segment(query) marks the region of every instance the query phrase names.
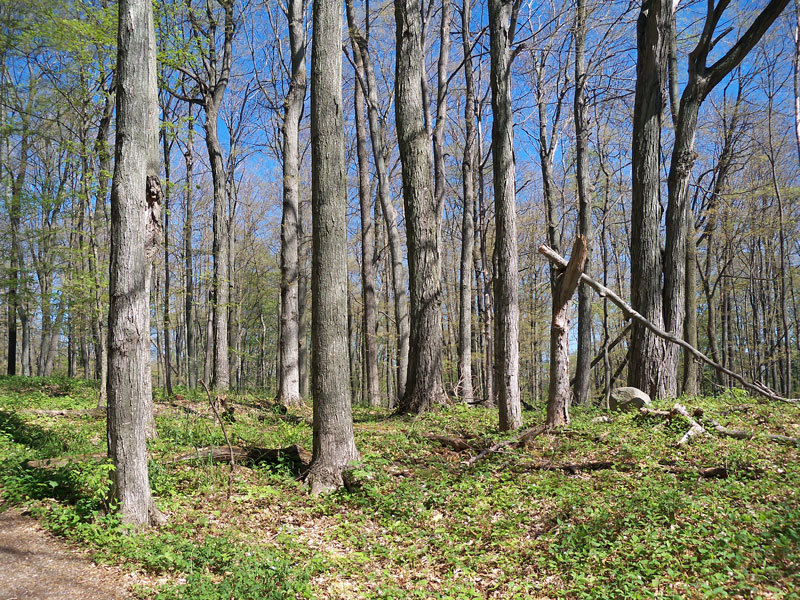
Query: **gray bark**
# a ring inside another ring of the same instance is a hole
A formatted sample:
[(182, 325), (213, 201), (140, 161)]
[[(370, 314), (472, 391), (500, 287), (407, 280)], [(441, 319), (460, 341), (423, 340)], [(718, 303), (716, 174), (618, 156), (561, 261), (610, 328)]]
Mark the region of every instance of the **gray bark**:
[[(660, 280), (662, 266), (659, 227), (661, 213), (659, 168), (662, 120), (666, 79), (668, 21), (671, 15), (671, 3), (666, 0), (644, 0), (637, 24), (637, 65), (633, 123), (632, 160), (631, 256), (637, 257), (631, 264), (631, 296), (633, 308), (658, 328), (663, 328), (662, 299)], [(633, 327), (631, 338), (628, 384), (640, 389), (652, 397), (663, 397), (666, 391), (663, 367), (666, 351), (666, 343), (637, 321)]]
[(312, 391), (314, 400), (313, 411), (313, 456), (307, 479), (313, 495), (343, 486), (342, 474), (351, 462), (360, 459), (354, 441), (348, 375), (347, 352), (347, 282), (346, 181), (344, 151), (344, 130), (342, 104), (341, 3), (337, 0), (315, 0), (313, 8), (313, 29), (311, 83), (312, 193)]
[(162, 518), (155, 506), (149, 487), (146, 447), (147, 423), (151, 410), (150, 319), (149, 302), (151, 269), (161, 231), (160, 217), (162, 194), (157, 162), (158, 116), (155, 37), (151, 2), (144, 0), (121, 0), (119, 4), (117, 124), (114, 173), (112, 186), (109, 339), (108, 419), (107, 424), (109, 454), (115, 465), (113, 495), (119, 502), (119, 511), (123, 521), (138, 526), (161, 523)]
[(195, 317), (193, 275), (193, 225), (192, 220), (193, 210), (192, 199), (194, 182), (193, 178), (194, 160), (194, 121), (192, 117), (190, 105), (187, 132), (187, 142), (184, 157), (186, 172), (185, 206), (183, 236), (184, 248), (184, 275), (185, 297), (184, 305), (186, 336), (186, 355), (187, 385), (191, 390), (197, 387), (197, 358), (194, 321)]
[(395, 0), (396, 36), (395, 114), (402, 168), (403, 191), (408, 242), (408, 253), (411, 305), (410, 316), (410, 357), (406, 387), (398, 408), (398, 413), (421, 413), (443, 400), (442, 368), (441, 279), (439, 236), (440, 215), (431, 188), (431, 153), (430, 140), (424, 126), (421, 77), (424, 64), (422, 49), (422, 26), (418, 0)]
[(285, 406), (297, 405), (300, 401), (299, 343), (298, 270), (298, 224), (300, 193), (300, 180), (299, 169), (300, 161), (299, 138), (300, 121), (302, 117), (306, 90), (306, 68), (305, 61), (306, 39), (304, 23), (305, 0), (291, 0), (287, 3), (291, 54), (291, 77), (289, 89), (286, 99), (283, 126), (283, 210), (281, 228), (281, 293), (280, 380), (279, 399)]
[[(705, 63), (716, 41), (715, 30), (730, 0), (721, 0), (715, 5), (710, 1), (703, 29), (696, 46), (689, 56), (688, 79), (681, 97), (668, 179), (668, 202), (666, 214), (666, 239), (664, 259), (664, 324), (667, 331), (673, 334), (681, 334), (684, 328), (685, 306), (687, 223), (689, 218), (688, 185), (695, 158), (694, 144), (699, 110), (704, 100), (714, 87), (736, 67), (763, 35), (788, 4), (788, 0), (771, 0), (731, 49), (710, 66)], [(667, 345), (660, 367), (663, 373), (664, 394), (677, 395), (677, 370), (679, 358), (679, 348)], [(671, 11), (666, 17), (671, 20)]]
[[(359, 30), (351, 16), (352, 8), (348, 2), (348, 22), (351, 36), (355, 37), (361, 52), (363, 71), (359, 76), (359, 82), (366, 86), (367, 111), (373, 156), (378, 182), (378, 195), (386, 226), (390, 252), (395, 320), (397, 331), (397, 396), (401, 399), (405, 391), (408, 370), (410, 331), (402, 246), (398, 225), (397, 212), (391, 199), (389, 177), (386, 164), (386, 155), (385, 132), (380, 123), (377, 82), (372, 59), (369, 52), (368, 40)], [(360, 66), (356, 62), (356, 70)]]
[(495, 318), (494, 323), (494, 391), (499, 413), (499, 424), (501, 431), (518, 429), (522, 424), (519, 379), (519, 321), (518, 258), (516, 220), (515, 167), (513, 140), (513, 117), (511, 103), (511, 45), (514, 35), (513, 0), (489, 0), (489, 13), (492, 103), (493, 117), (492, 140), (496, 235), (494, 252), (496, 269), (494, 281)]
[(472, 327), (472, 275), (473, 269), (475, 192), (474, 187), (476, 154), (475, 149), (476, 136), (475, 129), (475, 96), (470, 27), (472, 7), (471, 0), (464, 0), (461, 13), (462, 37), (465, 77), (465, 105), (464, 109), (465, 141), (462, 163), (463, 205), (462, 212), (459, 302), (458, 371), (458, 397), (463, 401), (472, 402), (474, 395), (472, 377), (472, 356), (471, 349)]
[[(364, 105), (364, 93), (361, 85), (355, 84), (354, 89), (355, 119), (358, 168), (358, 187), (360, 210), (361, 236), (361, 264), (362, 286), (362, 322), (364, 346), (364, 364), (365, 376), (362, 387), (363, 402), (370, 406), (380, 406), (380, 399), (377, 356), (377, 310), (375, 290), (375, 235), (371, 209), (369, 163), (366, 121)], [(359, 72), (364, 73), (363, 62), (356, 37), (350, 35), (353, 52), (353, 60)], [(347, 6), (348, 25), (353, 28), (353, 18), (352, 1), (348, 1)]]
[[(589, 273), (591, 260), (592, 212), (588, 162), (589, 158), (589, 136), (586, 112), (586, 96), (585, 91), (587, 77), (585, 59), (585, 52), (587, 29), (587, 0), (577, 0), (574, 37), (575, 43), (575, 77), (574, 110), (576, 165), (576, 179), (579, 210), (578, 223), (578, 231), (585, 239), (587, 246), (587, 257), (583, 270)], [(578, 333), (576, 379), (574, 391), (575, 403), (580, 404), (587, 402), (589, 395), (592, 349), (591, 327), (592, 323), (592, 291), (586, 284), (580, 283), (578, 290)]]

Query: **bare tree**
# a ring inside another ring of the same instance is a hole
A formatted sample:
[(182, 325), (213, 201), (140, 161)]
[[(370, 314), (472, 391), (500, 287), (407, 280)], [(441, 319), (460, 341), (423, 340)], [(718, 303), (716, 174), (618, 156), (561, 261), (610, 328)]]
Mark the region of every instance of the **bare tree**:
[(471, 0), (464, 0), (461, 11), (462, 43), (464, 62), (465, 90), (464, 120), (465, 126), (465, 143), (462, 162), (462, 178), (463, 200), (461, 236), (462, 240), (460, 268), (459, 307), (458, 366), (459, 398), (472, 403), (474, 395), (472, 377), (472, 287), (474, 232), (475, 192), (474, 188), (476, 153), (475, 108), (475, 90), (472, 55), (471, 24), (472, 9)]
[(489, 11), (492, 105), (493, 114), (492, 145), (496, 229), (495, 252), (496, 271), (494, 280), (495, 324), (494, 389), (499, 412), (500, 430), (518, 429), (522, 425), (519, 380), (519, 337), (518, 260), (516, 218), (516, 189), (513, 138), (513, 118), (511, 102), (511, 72), (512, 58), (511, 47), (514, 37), (520, 0), (489, 0)]
[(150, 355), (150, 274), (161, 231), (160, 213), (163, 195), (158, 168), (158, 112), (155, 37), (151, 2), (147, 0), (121, 0), (119, 4), (117, 124), (116, 128), (115, 167), (112, 185), (108, 409), (107, 427), (109, 455), (115, 464), (113, 494), (118, 501), (122, 520), (137, 525), (160, 524), (164, 518), (156, 508), (150, 491), (145, 441), (152, 398)]
[(422, 71), (423, 67), (421, 14), (418, 0), (395, 0), (396, 36), (395, 114), (402, 168), (403, 192), (408, 242), (408, 253), (411, 305), (410, 316), (410, 360), (405, 392), (398, 407), (399, 413), (422, 413), (443, 399), (442, 368), (441, 281), (438, 208), (431, 188), (431, 148), (423, 117)]
[(314, 400), (313, 413), (313, 457), (307, 477), (313, 495), (343, 486), (342, 473), (351, 462), (360, 458), (354, 440), (348, 377), (346, 185), (344, 150), (344, 127), (342, 105), (341, 1), (337, 0), (315, 0), (313, 8), (313, 35), (311, 65), (312, 207), (312, 391)]
[(288, 20), (291, 54), (291, 78), (286, 98), (282, 131), (283, 139), (283, 209), (281, 227), (281, 299), (280, 380), (279, 399), (285, 405), (296, 405), (300, 400), (299, 344), (298, 269), (298, 224), (300, 193), (300, 158), (299, 135), (306, 91), (306, 73), (305, 56), (307, 39), (304, 21), (306, 6), (305, 0), (288, 0), (286, 7), (286, 15)]

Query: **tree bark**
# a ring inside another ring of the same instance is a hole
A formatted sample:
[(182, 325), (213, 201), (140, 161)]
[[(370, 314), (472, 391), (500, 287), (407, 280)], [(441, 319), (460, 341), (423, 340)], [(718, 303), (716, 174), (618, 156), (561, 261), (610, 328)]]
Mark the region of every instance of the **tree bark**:
[(288, 406), (296, 405), (300, 402), (298, 284), (298, 222), (300, 195), (299, 165), (300, 161), (299, 140), (300, 121), (302, 117), (306, 90), (306, 68), (305, 61), (306, 39), (304, 24), (305, 0), (290, 0), (287, 4), (287, 13), (291, 52), (291, 79), (286, 99), (283, 126), (283, 209), (281, 227), (281, 288), (280, 385), (279, 396), (282, 403)]
[[(574, 37), (575, 45), (575, 72), (574, 117), (576, 144), (576, 179), (579, 210), (579, 234), (585, 238), (587, 246), (587, 258), (583, 269), (588, 272), (591, 259), (592, 212), (589, 176), (589, 135), (586, 114), (586, 96), (585, 92), (587, 77), (585, 59), (585, 51), (587, 31), (587, 0), (577, 0)], [(578, 333), (576, 379), (574, 395), (576, 404), (582, 404), (588, 402), (589, 394), (592, 348), (591, 328), (592, 322), (592, 291), (587, 285), (580, 283), (578, 290)]]
[(553, 293), (553, 304), (550, 340), (550, 377), (546, 421), (545, 425), (549, 428), (565, 426), (569, 424), (570, 387), (569, 374), (569, 338), (571, 298), (581, 279), (583, 268), (588, 252), (584, 236), (579, 236), (574, 243), (569, 262), (564, 270), (557, 275)]
[[(365, 379), (362, 386), (363, 400), (368, 406), (380, 406), (380, 395), (377, 356), (377, 310), (375, 290), (375, 236), (371, 208), (369, 162), (367, 143), (367, 129), (365, 123), (364, 92), (360, 84), (354, 84), (355, 119), (358, 172), (358, 187), (360, 210), (361, 236), (361, 254), (362, 300), (363, 305), (362, 320), (364, 347), (364, 361)], [(358, 44), (357, 37), (351, 33), (350, 37), (353, 53), (353, 61), (358, 72), (364, 74), (363, 59)], [(352, 0), (347, 0), (347, 18), (351, 31), (355, 26), (352, 5)]]
[[(644, 0), (637, 24), (637, 65), (633, 123), (632, 160), (631, 255), (638, 259), (631, 261), (631, 296), (633, 308), (658, 327), (663, 327), (661, 277), (662, 267), (659, 226), (661, 214), (659, 168), (667, 57), (667, 27), (671, 12), (671, 3), (666, 0)], [(638, 322), (633, 327), (631, 338), (628, 384), (646, 392), (652, 397), (663, 397), (668, 391), (662, 364), (666, 355), (666, 343)]]
[(395, 0), (396, 39), (395, 114), (402, 168), (403, 191), (408, 241), (408, 253), (411, 305), (410, 316), (410, 358), (406, 388), (397, 411), (402, 414), (426, 412), (433, 404), (443, 400), (442, 373), (441, 278), (439, 236), (439, 216), (431, 188), (431, 154), (430, 141), (423, 122), (422, 89), (421, 81), (423, 64), (421, 19), (418, 0)]
[(494, 283), (495, 320), (494, 325), (494, 390), (499, 412), (500, 431), (517, 430), (522, 424), (519, 381), (519, 332), (518, 261), (516, 220), (515, 167), (513, 140), (513, 118), (511, 102), (511, 45), (514, 35), (515, 18), (512, 14), (515, 2), (511, 0), (489, 0), (489, 14), (492, 103), (493, 117), (492, 140), (496, 234), (495, 243), (495, 261), (496, 269)]
[(197, 357), (194, 322), (195, 318), (193, 274), (193, 205), (192, 201), (194, 184), (193, 174), (194, 164), (194, 123), (190, 104), (187, 129), (187, 141), (184, 156), (186, 175), (185, 205), (183, 234), (184, 250), (184, 275), (185, 297), (184, 305), (186, 334), (186, 352), (187, 384), (190, 389), (195, 389), (197, 385)]
[[(410, 336), (408, 306), (403, 261), (403, 253), (398, 224), (397, 212), (391, 198), (389, 177), (386, 164), (387, 155), (384, 130), (380, 123), (377, 82), (373, 64), (369, 51), (368, 40), (358, 29), (353, 15), (352, 2), (347, 2), (350, 36), (356, 36), (361, 53), (364, 72), (359, 75), (359, 82), (366, 85), (367, 110), (371, 142), (378, 183), (378, 195), (386, 226), (390, 252), (395, 320), (397, 332), (397, 397), (402, 398), (405, 392), (408, 368)], [(356, 62), (356, 70), (360, 66)]]
[(460, 261), (458, 361), (458, 397), (463, 401), (472, 402), (474, 397), (472, 377), (472, 279), (473, 269), (475, 192), (474, 188), (476, 155), (475, 148), (475, 91), (472, 56), (472, 45), (470, 28), (472, 11), (471, 0), (464, 0), (461, 12), (462, 44), (464, 58), (465, 94), (464, 120), (465, 124), (465, 143), (462, 162), (462, 179), (463, 199), (461, 237), (462, 241)]
[(155, 506), (149, 487), (146, 445), (148, 411), (151, 415), (150, 316), (150, 274), (161, 231), (160, 219), (162, 192), (157, 163), (158, 116), (155, 37), (151, 2), (144, 0), (120, 0), (119, 7), (118, 53), (117, 133), (112, 194), (109, 341), (108, 419), (107, 426), (109, 454), (115, 465), (112, 495), (118, 500), (121, 519), (136, 526), (159, 524), (163, 519)]
[(342, 107), (341, 3), (337, 0), (315, 0), (313, 8), (313, 29), (311, 87), (312, 189), (312, 391), (314, 399), (313, 414), (313, 458), (307, 477), (313, 495), (343, 486), (342, 474), (351, 462), (360, 459), (354, 440), (348, 377), (347, 350), (347, 282), (346, 181), (344, 151), (344, 129)]

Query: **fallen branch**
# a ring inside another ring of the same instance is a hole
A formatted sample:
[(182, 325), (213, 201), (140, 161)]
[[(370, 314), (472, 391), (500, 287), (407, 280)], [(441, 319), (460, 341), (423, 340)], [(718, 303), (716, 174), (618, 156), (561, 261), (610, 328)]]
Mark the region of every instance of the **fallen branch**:
[[(622, 310), (626, 319), (632, 319), (638, 322), (658, 336), (689, 351), (698, 359), (739, 382), (744, 388), (775, 401), (797, 404), (800, 399), (784, 398), (762, 384), (747, 381), (744, 377), (730, 370), (714, 361), (685, 341), (673, 335), (662, 330), (637, 312), (613, 291), (585, 274), (581, 274), (580, 280), (590, 286), (602, 297), (607, 297)], [(567, 261), (556, 252), (543, 243), (538, 250), (553, 263), (564, 270), (567, 266)]]
[[(629, 322), (614, 340), (610, 342), (608, 346), (603, 350), (600, 351), (593, 359), (590, 364), (590, 370), (594, 368), (597, 364), (603, 360), (604, 355), (604, 351), (610, 352), (614, 348), (622, 341), (624, 340), (633, 325)], [(574, 375), (570, 382), (570, 387), (574, 386), (577, 378)]]
[(479, 461), (492, 454), (496, 453), (505, 448), (516, 445), (523, 446), (530, 442), (544, 432), (548, 428), (544, 425), (541, 425), (527, 430), (521, 434), (516, 438), (497, 443), (490, 447), (483, 450), (478, 454), (467, 461), (466, 466), (470, 467)]
[[(591, 461), (580, 463), (555, 463), (548, 461), (538, 461), (530, 462), (522, 466), (525, 470), (542, 471), (561, 471), (567, 474), (576, 475), (585, 472), (613, 469), (620, 471), (631, 471), (642, 467), (634, 461), (622, 461), (618, 462), (606, 460), (607, 461)], [(696, 475), (701, 478), (712, 479), (725, 479), (731, 474), (725, 466), (695, 467), (684, 467), (661, 463), (657, 467), (664, 472), (679, 475)], [(752, 476), (759, 476), (763, 474), (763, 470), (756, 468), (746, 469)]]
[(697, 422), (688, 412), (684, 406), (680, 404), (676, 404), (673, 408), (673, 413), (678, 414), (685, 418), (690, 423), (691, 427), (678, 442), (678, 446), (684, 446), (695, 437), (702, 435), (707, 435), (707, 432), (704, 427)]
[(800, 445), (800, 438), (796, 438), (782, 435), (765, 433), (759, 433), (743, 430), (731, 429), (724, 426), (709, 416), (705, 415), (705, 417), (712, 425), (714, 430), (721, 435), (741, 440), (764, 439), (778, 443), (788, 444), (797, 446)]

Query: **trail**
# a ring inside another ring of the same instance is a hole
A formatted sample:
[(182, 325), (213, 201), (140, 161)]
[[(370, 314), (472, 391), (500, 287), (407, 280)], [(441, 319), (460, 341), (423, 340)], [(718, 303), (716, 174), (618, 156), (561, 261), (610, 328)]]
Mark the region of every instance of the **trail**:
[(44, 530), (33, 518), (26, 516), (17, 509), (4, 510), (0, 505), (0, 600), (122, 600), (130, 597), (124, 574), (118, 569), (96, 565), (87, 557)]

